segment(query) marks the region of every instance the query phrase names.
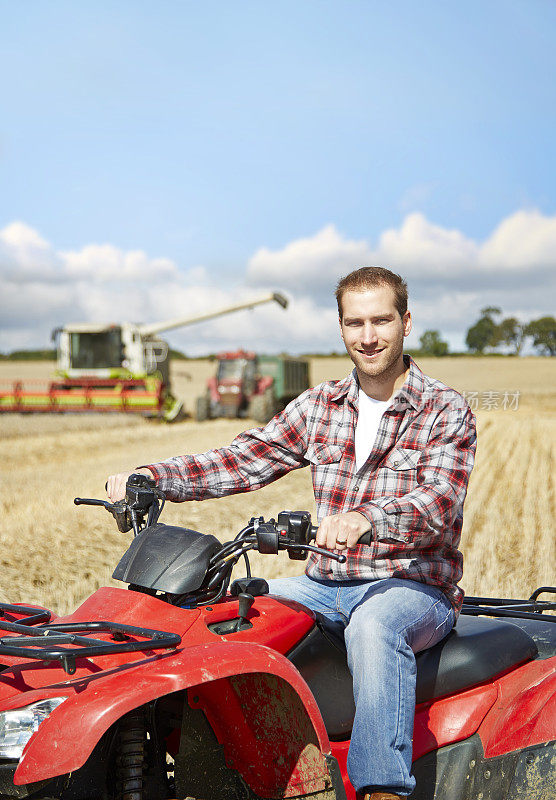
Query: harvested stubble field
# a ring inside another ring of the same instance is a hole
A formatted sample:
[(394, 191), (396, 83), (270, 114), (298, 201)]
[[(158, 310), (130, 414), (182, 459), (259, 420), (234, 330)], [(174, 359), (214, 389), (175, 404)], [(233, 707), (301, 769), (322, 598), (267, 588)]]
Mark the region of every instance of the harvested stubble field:
[[(198, 452), (227, 443), (251, 422), (247, 420), (220, 420), (199, 424), (191, 420), (169, 425), (116, 415), (0, 415), (0, 451), (2, 522), (0, 530), (0, 601), (38, 603), (61, 614), (70, 611), (99, 586), (111, 583), (111, 572), (131, 538), (118, 532), (112, 519), (103, 509), (73, 506), (74, 496), (104, 497), (103, 486), (108, 474), (181, 453)], [(465, 557), (463, 586), (468, 594), (524, 597), (539, 585), (556, 584), (555, 487), (554, 452), (556, 437), (556, 359), (528, 358), (422, 359), (421, 368), (467, 394), (477, 409), (479, 440), (477, 459), (466, 503), (462, 547)], [(270, 516), (285, 508), (314, 510), (309, 470), (300, 470), (253, 494), (189, 504), (167, 504), (164, 521), (216, 534), (222, 541), (233, 536), (252, 515)], [(188, 409), (214, 367), (208, 362), (177, 362), (174, 369), (175, 392), (185, 398)], [(266, 577), (299, 573), (303, 565), (281, 556), (253, 556), (253, 573)], [(312, 360), (312, 383), (346, 375), (351, 365), (347, 358)], [(43, 378), (51, 374), (51, 364), (0, 363), (0, 378)]]

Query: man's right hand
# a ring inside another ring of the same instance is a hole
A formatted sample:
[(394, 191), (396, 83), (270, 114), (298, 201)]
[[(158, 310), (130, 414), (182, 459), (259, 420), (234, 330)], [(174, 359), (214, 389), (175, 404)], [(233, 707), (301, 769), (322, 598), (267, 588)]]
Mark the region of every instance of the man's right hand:
[(106, 483), (106, 489), (108, 496), (113, 503), (123, 499), (126, 493), (126, 483), (131, 474), (141, 474), (152, 478), (152, 472), (147, 468), (138, 468), (138, 469), (109, 476)]

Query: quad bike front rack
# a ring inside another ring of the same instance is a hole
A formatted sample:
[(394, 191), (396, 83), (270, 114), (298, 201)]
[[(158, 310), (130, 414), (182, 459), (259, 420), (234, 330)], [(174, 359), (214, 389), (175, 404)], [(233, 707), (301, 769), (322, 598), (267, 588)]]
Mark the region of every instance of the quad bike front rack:
[[(0, 629), (15, 635), (0, 638), (0, 656), (4, 655), (46, 661), (59, 661), (67, 674), (74, 674), (76, 670), (76, 659), (120, 653), (166, 649), (173, 649), (181, 643), (181, 638), (178, 634), (105, 621), (94, 621), (79, 623), (57, 623), (47, 624), (51, 613), (44, 609), (0, 603)], [(110, 633), (112, 641), (107, 641), (78, 634), (83, 632)], [(16, 622), (5, 620), (6, 615), (26, 614)]]

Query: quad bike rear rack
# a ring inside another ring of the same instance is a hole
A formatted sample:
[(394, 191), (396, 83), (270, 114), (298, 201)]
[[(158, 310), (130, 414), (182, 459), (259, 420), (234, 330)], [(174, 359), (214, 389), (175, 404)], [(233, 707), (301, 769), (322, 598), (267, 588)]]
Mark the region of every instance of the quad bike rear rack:
[[(46, 661), (59, 661), (67, 674), (74, 674), (76, 670), (76, 659), (120, 653), (176, 648), (181, 642), (181, 638), (178, 634), (105, 621), (94, 621), (78, 623), (48, 623), (51, 613), (45, 609), (0, 603), (0, 629), (16, 635), (0, 638), (0, 657), (4, 655)], [(111, 633), (112, 642), (77, 634), (82, 632)], [(16, 622), (5, 620), (5, 615), (26, 614)], [(142, 637), (139, 642), (131, 637)]]
[[(538, 587), (527, 600), (477, 597), (465, 597), (463, 603), (461, 614), (476, 616), (484, 615), (494, 617), (509, 617), (527, 619), (537, 619), (546, 611), (556, 611), (556, 603), (544, 600), (538, 600), (539, 595), (546, 593), (556, 595), (556, 587)], [(556, 615), (547, 614), (542, 616), (544, 621), (556, 623)]]

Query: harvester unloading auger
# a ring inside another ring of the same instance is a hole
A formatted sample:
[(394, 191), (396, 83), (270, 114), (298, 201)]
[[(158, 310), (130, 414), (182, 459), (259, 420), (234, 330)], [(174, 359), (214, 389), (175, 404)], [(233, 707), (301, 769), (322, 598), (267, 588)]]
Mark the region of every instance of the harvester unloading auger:
[(251, 300), (196, 315), (149, 324), (96, 324), (84, 323), (70, 324), (53, 331), (53, 338), (57, 343), (57, 377), (40, 391), (30, 381), (14, 380), (7, 391), (0, 389), (0, 411), (13, 412), (124, 411), (158, 416), (170, 421), (178, 417), (183, 403), (171, 394), (168, 344), (157, 336), (161, 332), (207, 320), (269, 302), (277, 302), (282, 308), (287, 308), (287, 299), (280, 293), (274, 292)]

